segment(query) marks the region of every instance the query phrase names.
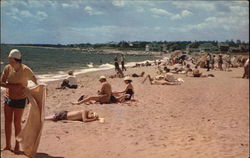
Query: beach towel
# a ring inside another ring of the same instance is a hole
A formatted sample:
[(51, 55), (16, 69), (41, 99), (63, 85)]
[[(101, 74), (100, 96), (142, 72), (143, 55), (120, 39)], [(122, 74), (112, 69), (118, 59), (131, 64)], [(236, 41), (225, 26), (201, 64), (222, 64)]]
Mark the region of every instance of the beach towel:
[(36, 154), (39, 145), (44, 119), (44, 112), (45, 102), (46, 90), (46, 86), (44, 85), (39, 85), (35, 87), (30, 89), (31, 95), (32, 96), (28, 98), (31, 104), (31, 107), (29, 113), (25, 126), (20, 133), (16, 138), (16, 139), (21, 145), (24, 152), (27, 156), (32, 157)]

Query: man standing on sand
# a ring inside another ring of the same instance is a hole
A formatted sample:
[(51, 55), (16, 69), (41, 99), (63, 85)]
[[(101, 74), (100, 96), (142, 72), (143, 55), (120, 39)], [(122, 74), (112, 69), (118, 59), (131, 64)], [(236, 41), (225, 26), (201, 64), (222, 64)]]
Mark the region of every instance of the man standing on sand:
[(114, 63), (115, 69), (116, 71), (120, 69), (118, 61), (118, 56), (116, 55), (114, 59)]
[(206, 61), (207, 71), (210, 71), (210, 67), (211, 55), (209, 52), (206, 58)]
[(123, 54), (122, 53), (121, 60), (122, 71), (126, 71), (125, 64), (125, 58)]

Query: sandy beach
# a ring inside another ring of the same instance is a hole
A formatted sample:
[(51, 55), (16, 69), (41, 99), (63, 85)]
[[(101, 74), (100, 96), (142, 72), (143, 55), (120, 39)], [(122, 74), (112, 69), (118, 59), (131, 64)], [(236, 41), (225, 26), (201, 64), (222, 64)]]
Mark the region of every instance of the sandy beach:
[[(99, 114), (100, 116), (105, 118), (105, 122), (101, 123), (97, 121), (86, 123), (75, 121), (45, 122), (41, 139), (36, 158), (162, 158), (166, 157), (171, 158), (245, 158), (249, 156), (249, 80), (241, 78), (243, 72), (243, 68), (232, 68), (232, 72), (220, 71), (209, 71), (216, 76), (213, 78), (194, 78), (179, 74), (175, 76), (183, 78), (185, 82), (180, 85), (171, 86), (169, 85), (150, 85), (148, 81), (143, 84), (141, 83), (144, 78), (133, 78), (133, 84), (135, 91), (135, 102), (114, 104), (71, 105), (70, 102), (78, 99), (80, 95), (94, 95), (100, 87), (98, 80), (100, 75), (109, 75), (114, 73), (114, 70), (87, 73), (77, 77), (81, 87), (77, 89), (55, 90), (60, 82), (52, 82), (48, 83), (48, 91), (46, 103), (46, 116), (62, 110), (78, 110), (91, 109)], [(150, 67), (130, 68), (125, 74), (146, 72), (146, 74), (156, 75), (156, 67)], [(123, 90), (125, 85), (122, 79), (116, 78), (114, 79), (108, 79), (112, 86), (113, 91)], [(1, 138), (2, 147), (5, 143), (4, 126), (3, 104), (1, 104)], [(16, 155), (9, 151), (3, 151), (1, 156), (4, 158), (24, 158), (27, 156), (21, 155)], [(29, 106), (25, 110), (24, 118), (26, 119)], [(12, 140), (14, 145), (14, 128)], [(207, 73), (203, 68), (202, 70), (206, 75)]]

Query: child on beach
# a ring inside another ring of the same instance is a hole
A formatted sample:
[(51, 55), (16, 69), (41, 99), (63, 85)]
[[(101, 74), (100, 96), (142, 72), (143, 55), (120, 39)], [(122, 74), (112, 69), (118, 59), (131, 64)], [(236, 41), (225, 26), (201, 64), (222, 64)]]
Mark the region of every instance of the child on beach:
[(99, 119), (99, 115), (98, 117), (97, 113), (93, 112), (90, 110), (79, 110), (77, 111), (64, 111), (58, 112), (53, 115), (45, 117), (45, 120), (54, 121), (66, 120), (77, 121), (89, 122), (98, 120)]
[(65, 89), (66, 87), (70, 88), (77, 89), (78, 85), (77, 84), (77, 80), (75, 75), (74, 77), (73, 71), (69, 71), (68, 73), (68, 77), (65, 79), (63, 81), (61, 85), (62, 86), (56, 89)]

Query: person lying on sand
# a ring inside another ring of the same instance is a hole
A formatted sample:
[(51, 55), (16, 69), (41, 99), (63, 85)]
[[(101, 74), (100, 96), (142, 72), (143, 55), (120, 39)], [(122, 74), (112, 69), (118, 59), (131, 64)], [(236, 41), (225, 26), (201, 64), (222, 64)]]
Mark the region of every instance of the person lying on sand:
[(97, 113), (93, 112), (90, 110), (79, 110), (77, 111), (64, 111), (58, 112), (53, 115), (52, 115), (45, 117), (45, 120), (50, 121), (57, 121), (64, 120), (79, 121), (88, 122), (95, 121), (99, 119), (99, 115), (98, 117)]
[(132, 83), (132, 79), (129, 79), (131, 78), (127, 76), (127, 77), (124, 78), (124, 81), (127, 86), (126, 87), (124, 91), (117, 92), (113, 92), (113, 95), (117, 98), (115, 99), (119, 102), (123, 102), (126, 101), (131, 100), (132, 96), (133, 98), (134, 93), (134, 89), (132, 84), (130, 83)]
[(134, 73), (130, 76), (135, 77), (143, 77), (145, 73), (146, 72), (143, 72), (139, 75), (135, 73)]
[(112, 93), (112, 89), (110, 84), (107, 81), (105, 76), (101, 76), (99, 80), (102, 84), (102, 86), (100, 91), (98, 91), (98, 95), (97, 96), (93, 96), (87, 97), (87, 98), (77, 102), (72, 102), (73, 105), (79, 105), (83, 103), (88, 103), (86, 102), (93, 101), (103, 103), (110, 103)]
[(61, 85), (61, 87), (55, 89), (65, 89), (66, 87), (76, 89), (78, 87), (77, 82), (76, 76), (74, 76), (73, 71), (69, 71), (68, 73), (68, 77), (65, 79), (63, 81)]
[(145, 79), (144, 79), (142, 83), (144, 83), (148, 78), (149, 80), (151, 85), (177, 85), (181, 83), (179, 82), (170, 82), (165, 79), (165, 77), (156, 78), (154, 79), (150, 77), (152, 76), (148, 75), (147, 75)]
[(117, 69), (116, 72), (116, 74), (108, 76), (110, 77), (108, 78), (113, 78), (111, 79), (116, 78), (123, 78), (124, 76), (124, 75), (121, 69)]

